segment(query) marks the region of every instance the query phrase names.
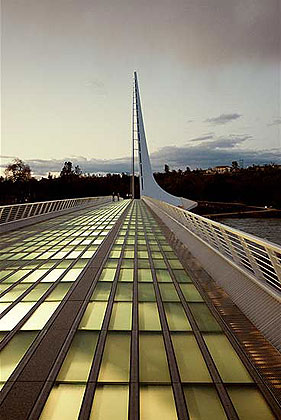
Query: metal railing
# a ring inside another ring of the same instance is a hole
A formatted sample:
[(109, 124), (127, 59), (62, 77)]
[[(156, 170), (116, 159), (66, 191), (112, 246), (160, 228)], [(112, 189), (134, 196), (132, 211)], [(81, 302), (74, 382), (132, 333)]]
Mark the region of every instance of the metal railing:
[(0, 225), (3, 224), (29, 218), (36, 216), (40, 216), (45, 214), (50, 213), (58, 212), (64, 210), (78, 207), (81, 208), (93, 205), (103, 204), (112, 200), (112, 196), (104, 196), (102, 197), (93, 197), (81, 198), (58, 200), (48, 201), (29, 203), (19, 204), (0, 206)]
[(281, 292), (281, 246), (247, 233), (227, 226), (209, 219), (158, 200), (147, 197), (143, 197), (144, 201), (150, 203), (155, 208), (160, 208), (171, 217), (181, 224), (193, 234), (200, 239), (206, 244), (248, 272), (261, 282), (269, 284)]

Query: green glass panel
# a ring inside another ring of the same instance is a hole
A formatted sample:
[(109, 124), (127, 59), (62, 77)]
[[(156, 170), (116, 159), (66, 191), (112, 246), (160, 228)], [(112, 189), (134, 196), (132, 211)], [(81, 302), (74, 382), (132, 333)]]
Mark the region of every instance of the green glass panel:
[(44, 282), (54, 282), (64, 273), (65, 269), (54, 269), (49, 273), (44, 277), (45, 278), (40, 281)]
[(19, 303), (15, 305), (12, 309), (8, 310), (10, 311), (0, 319), (0, 331), (9, 331), (13, 329), (17, 324), (29, 311), (34, 305), (37, 302), (19, 302)]
[(29, 284), (18, 284), (9, 291), (4, 294), (0, 299), (0, 302), (12, 302), (16, 300), (19, 296), (27, 290), (30, 286)]
[(73, 282), (77, 279), (79, 275), (83, 270), (83, 268), (72, 268), (67, 272), (61, 280), (61, 282)]
[(213, 386), (197, 385), (184, 385), (184, 391), (185, 397), (188, 409), (189, 416), (191, 420), (199, 419), (218, 420), (222, 420), (227, 419), (219, 398), (217, 392)]
[(176, 254), (172, 251), (169, 251), (165, 252), (166, 257), (169, 259), (177, 259), (177, 258)]
[(121, 269), (120, 272), (119, 277), (119, 281), (131, 282), (133, 281), (134, 269)]
[(80, 324), (79, 329), (98, 330), (100, 330), (102, 325), (103, 320), (107, 304), (107, 302), (90, 302), (87, 307), (83, 317)]
[(201, 332), (202, 331), (208, 331), (212, 332), (221, 331), (221, 329), (219, 325), (205, 303), (190, 303), (189, 306), (196, 321)]
[(0, 280), (7, 276), (8, 275), (12, 273), (12, 270), (4, 270), (0, 272)]
[(112, 285), (111, 283), (103, 282), (98, 282), (97, 284), (90, 300), (92, 301), (99, 300), (108, 300), (110, 293)]
[(183, 308), (181, 303), (165, 303), (164, 306), (168, 323), (170, 331), (190, 331), (191, 327)]
[(196, 288), (193, 284), (181, 284), (180, 286), (186, 300), (186, 301), (193, 302), (202, 302), (203, 300), (200, 294)]
[(129, 330), (131, 329), (132, 317), (132, 305), (131, 303), (123, 302), (113, 303), (113, 308), (110, 321), (109, 329), (112, 330)]
[(121, 250), (112, 250), (110, 254), (110, 258), (119, 258), (121, 254)]
[(132, 285), (131, 283), (120, 283), (122, 284), (118, 284), (115, 297), (115, 301), (131, 301), (132, 299), (133, 292)]
[(143, 259), (148, 259), (148, 252), (146, 251), (138, 251), (138, 258)]
[(23, 277), (28, 274), (31, 270), (18, 270), (18, 271), (13, 274), (12, 274), (7, 278), (4, 281), (4, 283), (14, 283), (18, 281)]
[(262, 395), (258, 389), (254, 387), (241, 386), (237, 387), (229, 385), (227, 389), (234, 406), (238, 414), (240, 420), (247, 420), (251, 419), (258, 420), (272, 420), (276, 418), (271, 411)]
[(21, 300), (23, 301), (30, 302), (34, 301), (38, 301), (41, 297), (53, 284), (54, 283), (42, 283), (44, 284), (39, 283)]
[(161, 418), (161, 420), (178, 420), (173, 394), (171, 386), (147, 385), (141, 385), (140, 390), (140, 420), (150, 420), (154, 419)]
[(98, 332), (90, 331), (77, 331), (72, 342), (62, 366), (56, 380), (61, 382), (65, 381), (72, 382), (78, 382), (87, 381), (88, 376), (91, 366), (98, 338)]
[(130, 351), (130, 333), (119, 333), (109, 332), (107, 336), (98, 380), (100, 382), (129, 382)]
[(160, 282), (172, 282), (171, 276), (170, 275), (168, 271), (166, 270), (161, 270), (157, 269), (156, 272), (157, 281)]
[(154, 259), (153, 264), (156, 270), (157, 269), (167, 269), (167, 266), (164, 260), (155, 260)]
[(218, 370), (224, 382), (232, 382), (249, 383), (253, 381), (245, 367), (228, 340), (223, 333), (205, 333), (203, 335), (209, 350), (214, 360)]
[(159, 284), (159, 286), (163, 302), (164, 301), (179, 301), (179, 297), (178, 296), (175, 288), (173, 284)]
[(139, 285), (138, 283), (138, 300), (141, 301), (154, 301), (156, 300), (154, 288), (153, 284), (144, 284), (140, 283)]
[(106, 262), (105, 267), (108, 268), (116, 268), (118, 264), (118, 261), (120, 260), (116, 259), (108, 259)]
[(31, 316), (24, 324), (21, 328), (21, 330), (41, 330), (52, 315), (55, 311), (61, 302), (43, 302), (35, 311)]
[(99, 281), (108, 281), (112, 282), (114, 279), (116, 271), (116, 269), (110, 268), (107, 268), (103, 269), (99, 278)]
[(51, 293), (45, 300), (47, 301), (51, 301), (62, 300), (72, 285), (72, 283), (68, 283), (64, 282), (66, 283), (59, 283)]
[(126, 250), (124, 253), (124, 258), (128, 258), (130, 259), (132, 258), (133, 260), (134, 256), (134, 250)]
[(140, 361), (140, 382), (171, 382), (170, 378), (166, 355), (163, 339), (161, 334), (157, 333), (141, 333), (139, 337)]
[(151, 282), (153, 281), (152, 276), (151, 270), (149, 269), (138, 269), (138, 281), (141, 282)]
[(169, 264), (172, 269), (183, 269), (183, 267), (181, 263), (176, 259), (168, 259)]
[(8, 343), (3, 349), (0, 353), (0, 381), (6, 381), (14, 370), (36, 336), (38, 332), (32, 331), (25, 332), (21, 331), (16, 333), (14, 337)]
[(138, 259), (138, 268), (143, 269), (141, 268), (145, 269), (149, 269), (150, 267), (150, 263), (148, 259)]
[(139, 309), (139, 329), (142, 330), (153, 330), (157, 331), (161, 330), (161, 326), (158, 312), (157, 305), (156, 303), (146, 302), (144, 303), (139, 303), (138, 307)]
[(96, 389), (94, 397), (93, 404), (90, 416), (90, 420), (126, 420), (128, 416), (129, 393), (128, 386), (124, 385), (98, 385)]
[(180, 283), (191, 283), (192, 281), (188, 274), (184, 271), (186, 270), (182, 270), (178, 269), (180, 270), (173, 270), (173, 274), (175, 275), (176, 280)]
[(52, 389), (45, 405), (39, 419), (42, 420), (69, 420), (78, 419), (81, 404), (85, 389), (85, 385), (71, 384), (55, 384)]
[(121, 267), (124, 268), (134, 268), (134, 261), (129, 259), (122, 259)]
[(43, 275), (47, 273), (48, 270), (46, 269), (39, 269), (34, 271), (25, 278), (22, 282), (25, 283), (33, 283), (40, 279)]
[(165, 251), (172, 251), (172, 247), (168, 245), (162, 245), (162, 250)]
[(172, 333), (172, 340), (176, 356), (178, 367), (180, 372), (181, 380), (184, 382), (212, 382), (212, 381), (197, 343), (192, 333)]

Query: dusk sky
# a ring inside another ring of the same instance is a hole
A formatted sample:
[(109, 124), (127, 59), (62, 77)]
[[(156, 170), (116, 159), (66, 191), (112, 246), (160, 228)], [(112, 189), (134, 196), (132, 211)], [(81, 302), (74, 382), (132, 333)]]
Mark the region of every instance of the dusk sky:
[(147, 139), (154, 170), (162, 170), (165, 163), (176, 169), (188, 166), (204, 168), (243, 159), (245, 165), (274, 162), (281, 163), (280, 72), (280, 2), (275, 0), (47, 0), (2, 0), (2, 139), (1, 143), (2, 167), (17, 156), (29, 163), (35, 175), (45, 175), (48, 171), (59, 172), (65, 159), (79, 164), (84, 172), (115, 172), (128, 170), (131, 144), (131, 121), (133, 70), (138, 72)]

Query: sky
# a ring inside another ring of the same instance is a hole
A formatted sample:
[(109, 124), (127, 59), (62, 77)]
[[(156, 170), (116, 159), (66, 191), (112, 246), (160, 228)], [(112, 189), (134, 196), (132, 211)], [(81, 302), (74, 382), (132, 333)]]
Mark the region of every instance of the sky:
[(162, 171), (166, 162), (172, 169), (185, 168), (204, 168), (220, 165), (231, 165), (232, 160), (243, 161), (244, 166), (272, 162), (281, 163), (281, 120), (280, 45), (281, 33), (279, 0), (42, 0), (2, 0), (2, 47), (1, 56), (2, 74), (1, 168), (17, 156), (29, 164), (35, 176), (44, 175), (49, 172), (59, 172), (65, 160), (70, 160), (85, 172), (121, 172), (130, 170), (133, 71), (138, 73), (147, 139), (154, 171)]

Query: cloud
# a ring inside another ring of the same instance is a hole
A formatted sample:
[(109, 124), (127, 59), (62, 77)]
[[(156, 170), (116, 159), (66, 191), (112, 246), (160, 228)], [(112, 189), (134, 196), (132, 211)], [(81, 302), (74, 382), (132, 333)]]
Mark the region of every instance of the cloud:
[(215, 137), (211, 134), (209, 135), (204, 135), (206, 136), (197, 137), (189, 140), (192, 142), (197, 142), (207, 140), (213, 139), (211, 138)]
[(266, 125), (270, 126), (281, 125), (281, 117), (277, 117), (279, 118), (276, 118), (270, 123)]
[(242, 116), (242, 115), (237, 113), (234, 113), (230, 114), (222, 114), (217, 117), (209, 118), (204, 121), (216, 125), (220, 125), (228, 123), (232, 121), (236, 120)]

